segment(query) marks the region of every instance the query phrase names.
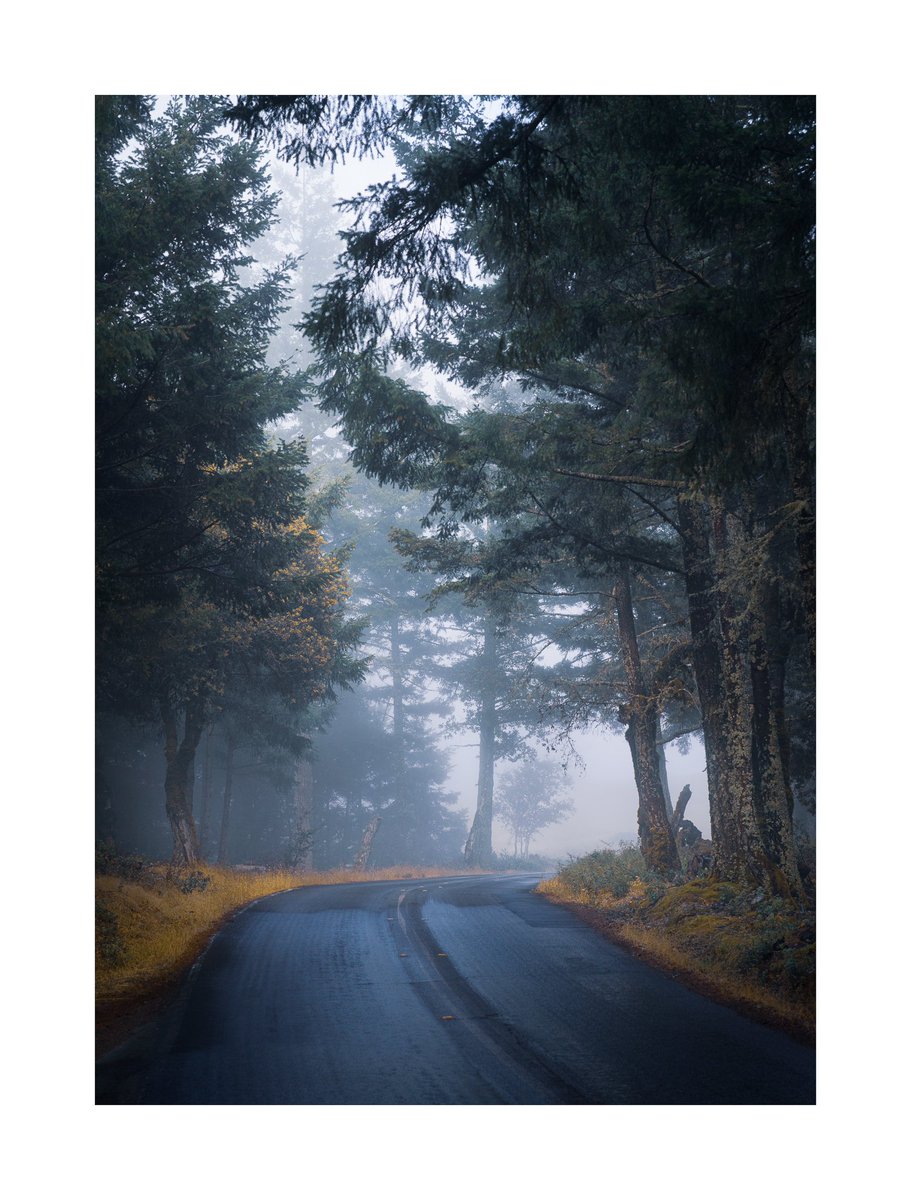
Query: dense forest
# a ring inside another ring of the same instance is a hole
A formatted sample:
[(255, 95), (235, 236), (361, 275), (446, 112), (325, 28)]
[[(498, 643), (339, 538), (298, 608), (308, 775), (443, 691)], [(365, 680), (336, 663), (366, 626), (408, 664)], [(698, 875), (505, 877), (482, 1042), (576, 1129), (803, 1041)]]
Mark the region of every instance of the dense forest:
[[(669, 794), (663, 748), (682, 737), (703, 743), (712, 827), (704, 866), (719, 878), (799, 899), (803, 892), (794, 810), (814, 814), (815, 523), (814, 518), (814, 100), (804, 96), (416, 96), (98, 96), (96, 106), (97, 838), (192, 868), (201, 860), (325, 867), (355, 862), (491, 865), (494, 812), (508, 827), (516, 861), (528, 858), (535, 834), (572, 805), (557, 767), (536, 752), (584, 728), (624, 734), (638, 797), (638, 837), (648, 867), (670, 878), (680, 871), (685, 798)], [(395, 157), (395, 175), (342, 203), (346, 233), (325, 228), (325, 167), (382, 154)], [(478, 747), (477, 791), (467, 815), (450, 792), (441, 732), (461, 728)]]

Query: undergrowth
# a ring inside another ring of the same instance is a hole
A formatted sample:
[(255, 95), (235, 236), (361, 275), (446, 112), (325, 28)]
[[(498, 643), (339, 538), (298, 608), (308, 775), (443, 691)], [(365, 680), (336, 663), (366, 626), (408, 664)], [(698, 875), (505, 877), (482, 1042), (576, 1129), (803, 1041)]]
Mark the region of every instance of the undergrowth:
[(808, 1035), (813, 1029), (815, 1014), (815, 911), (811, 904), (800, 907), (785, 900), (708, 877), (666, 882), (648, 869), (637, 846), (628, 845), (616, 850), (602, 850), (567, 863), (554, 878), (540, 884), (538, 890), (559, 902), (583, 904), (609, 934), (662, 967), (682, 974), (720, 999), (749, 1008), (754, 1014), (783, 1022)]
[(538, 872), (549, 870), (556, 866), (555, 860), (535, 854), (521, 855), (505, 853), (493, 854), (491, 868), (495, 870), (508, 871)]
[(598, 906), (627, 896), (633, 884), (653, 889), (662, 887), (662, 882), (656, 874), (648, 869), (638, 847), (632, 844), (625, 844), (616, 849), (599, 850), (581, 858), (572, 859), (560, 871), (556, 878), (540, 889), (556, 896), (564, 891), (580, 902)]

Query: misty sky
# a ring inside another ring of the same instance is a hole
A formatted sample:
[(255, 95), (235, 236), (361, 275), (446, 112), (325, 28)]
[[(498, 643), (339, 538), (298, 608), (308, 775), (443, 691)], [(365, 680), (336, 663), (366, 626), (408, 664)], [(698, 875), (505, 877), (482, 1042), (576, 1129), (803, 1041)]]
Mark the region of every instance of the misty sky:
[[(605, 729), (593, 729), (574, 736), (573, 742), (584, 764), (582, 770), (570, 763), (568, 773), (573, 782), (569, 794), (575, 805), (575, 813), (564, 822), (546, 828), (531, 841), (531, 853), (556, 856), (581, 855), (603, 847), (603, 843), (636, 839), (638, 799), (629, 748), (624, 738)], [(691, 737), (689, 754), (683, 757), (671, 747), (666, 748), (671, 797), (675, 801), (684, 784), (689, 783), (693, 794), (686, 811), (687, 818), (693, 821), (705, 836), (709, 836), (709, 817), (703, 749), (700, 743)], [(457, 751), (449, 785), (459, 791), (464, 805), (473, 811), (477, 779), (477, 752)], [(496, 852), (512, 853), (512, 837), (495, 822), (493, 839)], [(497, 763), (497, 778), (510, 768), (508, 763)]]

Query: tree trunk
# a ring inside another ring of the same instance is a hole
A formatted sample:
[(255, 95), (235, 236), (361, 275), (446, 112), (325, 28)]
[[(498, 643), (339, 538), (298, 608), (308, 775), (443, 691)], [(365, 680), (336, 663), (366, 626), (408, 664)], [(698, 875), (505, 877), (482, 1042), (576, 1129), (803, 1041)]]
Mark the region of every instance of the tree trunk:
[(392, 678), (393, 720), (393, 734), (396, 746), (400, 748), (403, 742), (404, 734), (404, 691), (399, 616), (396, 611), (392, 616), (390, 622), (390, 666)]
[(205, 734), (203, 770), (202, 797), (199, 827), (199, 838), (201, 854), (204, 859), (208, 853), (210, 814), (211, 760), (211, 728)]
[(630, 747), (639, 799), (638, 828), (642, 852), (649, 867), (663, 875), (681, 869), (677, 848), (671, 832), (661, 779), (658, 749), (659, 719), (653, 702), (646, 693), (637, 640), (628, 571), (625, 567), (614, 590), (621, 646), (628, 691), (628, 702), (622, 707), (621, 717), (627, 724), (626, 737)]
[(406, 859), (411, 851), (407, 843), (414, 840), (415, 826), (415, 815), (411, 809), (406, 780), (405, 757), (405, 688), (402, 659), (400, 620), (398, 612), (394, 612), (390, 621), (390, 666), (392, 682), (393, 731), (393, 802), (400, 816), (405, 840), (404, 852)]
[(482, 694), (479, 723), (480, 748), (476, 811), (464, 851), (465, 862), (472, 866), (489, 866), (493, 860), (492, 839), (493, 802), (497, 723), (496, 701), (497, 697), (497, 681), (496, 620), (490, 612), (485, 617), (482, 656)]
[(233, 797), (233, 764), (236, 740), (233, 734), (228, 734), (227, 739), (222, 814), (218, 851), (218, 863), (225, 866), (228, 862), (228, 850), (230, 831), (230, 825)]
[(298, 763), (293, 801), (293, 809), (289, 861), (291, 868), (295, 870), (308, 871), (313, 869), (313, 808), (314, 786), (312, 761), (302, 756)]
[(763, 585), (758, 612), (751, 614), (750, 663), (753, 704), (752, 715), (752, 764), (756, 807), (765, 851), (772, 864), (784, 877), (777, 882), (776, 891), (799, 897), (803, 895), (803, 885), (799, 875), (793, 825), (793, 800), (788, 771), (787, 734), (784, 715), (784, 682), (785, 664), (781, 633), (777, 582), (767, 580)]
[(725, 755), (729, 770), (729, 798), (731, 814), (716, 848), (716, 862), (726, 877), (766, 886), (767, 872), (755, 802), (752, 762), (752, 698), (748, 665), (742, 649), (743, 633), (743, 610), (735, 580), (741, 571), (742, 525), (725, 511), (720, 501), (714, 501), (712, 508), (713, 535), (718, 569), (716, 584), (719, 600), (721, 678), (726, 726)]
[(802, 386), (795, 369), (785, 370), (783, 383), (788, 396), (785, 412), (784, 431), (792, 493), (799, 507), (797, 517), (796, 538), (799, 566), (799, 577), (808, 641), (808, 651), (811, 668), (815, 668), (816, 630), (816, 558), (814, 460), (808, 449), (815, 443), (813, 386), (810, 382)]
[(694, 652), (694, 666), (702, 709), (715, 870), (721, 877), (781, 895), (800, 895), (800, 883), (793, 852), (793, 833), (790, 820), (783, 725), (783, 699), (778, 706), (772, 696), (784, 674), (778, 661), (769, 665), (769, 639), (778, 635), (769, 626), (768, 599), (761, 600), (770, 583), (769, 566), (756, 539), (748, 544), (746, 527), (716, 497), (705, 503), (690, 498), (678, 504)]
[(353, 865), (355, 870), (365, 870), (368, 863), (374, 840), (382, 819), (381, 816), (375, 816), (368, 825), (364, 832), (360, 849), (356, 857)]
[(690, 787), (687, 783), (681, 791), (678, 797), (677, 803), (670, 822), (672, 835), (676, 838), (684, 819), (686, 807), (692, 795)]
[(670, 795), (666, 758), (664, 743), (659, 736), (657, 747), (659, 770), (659, 775), (662, 792), (669, 821), (673, 818), (674, 810)]
[(194, 754), (194, 760), (189, 767), (187, 775), (187, 782), (186, 801), (188, 810), (193, 817), (194, 822), (194, 826), (197, 830), (197, 837), (198, 853), (202, 853), (199, 845), (198, 824), (195, 810), (197, 765)]
[(195, 753), (203, 731), (203, 706), (199, 700), (190, 701), (185, 708), (183, 738), (179, 738), (177, 716), (167, 700), (162, 698), (160, 707), (165, 737), (165, 805), (173, 840), (171, 871), (194, 867), (199, 859), (199, 845), (192, 812), (192, 787), (190, 780), (195, 760)]
[(690, 628), (693, 647), (693, 662), (702, 718), (712, 840), (721, 842), (731, 818), (732, 806), (727, 794), (728, 780), (723, 749), (726, 737), (724, 703), (721, 685), (721, 659), (717, 629), (717, 599), (707, 507), (701, 500), (679, 498), (678, 503), (678, 522), (681, 533)]
[(480, 716), (480, 744), (476, 810), (465, 848), (464, 855), (467, 864), (474, 866), (488, 866), (493, 861), (492, 832), (496, 723), (495, 700), (485, 695)]
[[(773, 674), (783, 682), (783, 667), (776, 661), (774, 672), (770, 665), (770, 647), (780, 641), (780, 618), (774, 610), (773, 595), (778, 595), (764, 547), (751, 545), (749, 558), (744, 551), (746, 532), (743, 522), (718, 508), (714, 517), (716, 549), (720, 565), (722, 660), (727, 710), (733, 726), (732, 743), (736, 751), (738, 788), (734, 796), (736, 804), (737, 860), (731, 869), (776, 895), (802, 897), (803, 889), (797, 868), (791, 814), (792, 805), (781, 728), (776, 715), (771, 682)], [(748, 774), (748, 790), (739, 780)]]

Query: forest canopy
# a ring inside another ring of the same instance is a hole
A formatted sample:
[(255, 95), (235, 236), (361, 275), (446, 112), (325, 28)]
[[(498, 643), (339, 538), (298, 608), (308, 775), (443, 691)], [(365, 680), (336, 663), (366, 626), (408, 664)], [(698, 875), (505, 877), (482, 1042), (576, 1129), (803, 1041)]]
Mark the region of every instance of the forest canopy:
[[(814, 493), (815, 107), (809, 96), (505, 96), (253, 96), (184, 98), (157, 117), (142, 97), (100, 98), (98, 126), (99, 330), (99, 676), (103, 708), (162, 733), (169, 819), (183, 862), (198, 855), (189, 782), (204, 731), (217, 729), (224, 767), (239, 730), (286, 755), (278, 773), (309, 845), (317, 813), (344, 858), (368, 816), (381, 815), (414, 855), (450, 855), (460, 838), (431, 734), (442, 697), (460, 697), (458, 718), (477, 734), (480, 760), (476, 807), (463, 854), (475, 866), (491, 862), (496, 763), (529, 755), (529, 738), (555, 739), (582, 726), (623, 732), (629, 745), (643, 855), (665, 875), (682, 868), (674, 810), (663, 769), (663, 746), (681, 736), (699, 736), (705, 746), (714, 873), (785, 895), (801, 895), (794, 807), (814, 811), (815, 509)], [(306, 345), (307, 371), (268, 365), (267, 352), (289, 294), (292, 259), (257, 272), (248, 247), (269, 230), (275, 208), (262, 163), (267, 148), (300, 170), (382, 152), (395, 154), (397, 173), (340, 206), (348, 224), (334, 268), (294, 317)], [(357, 696), (365, 746), (372, 720), (387, 734), (370, 778), (327, 785), (333, 763), (313, 751), (337, 690), (371, 671)], [(319, 413), (340, 432), (356, 471), (321, 509), (308, 472)], [(355, 587), (350, 602), (343, 555), (323, 539), (320, 520), (345, 530)], [(309, 426), (310, 446), (273, 436), (280, 420)], [(460, 630), (457, 641), (439, 636), (448, 621)], [(373, 651), (368, 670), (356, 638)]]

